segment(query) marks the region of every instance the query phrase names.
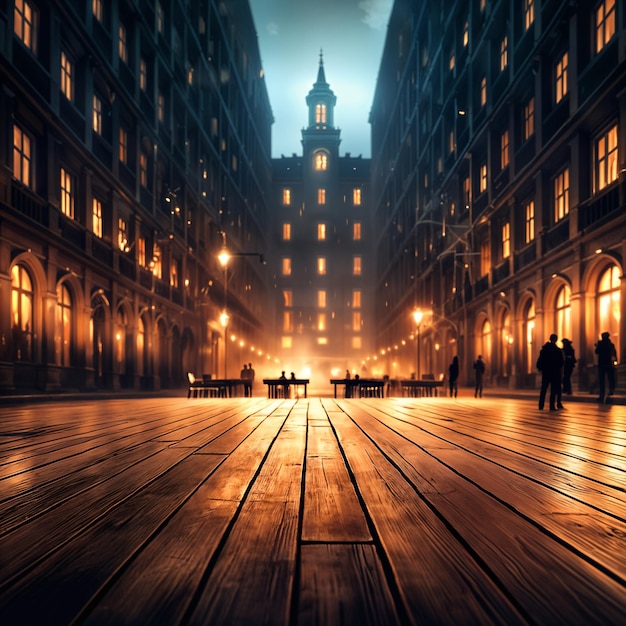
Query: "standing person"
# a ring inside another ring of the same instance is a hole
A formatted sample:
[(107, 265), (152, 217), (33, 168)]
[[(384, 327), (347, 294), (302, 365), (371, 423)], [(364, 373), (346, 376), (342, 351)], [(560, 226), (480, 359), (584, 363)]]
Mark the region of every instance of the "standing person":
[(571, 376), (575, 365), (577, 361), (575, 357), (575, 351), (570, 340), (566, 338), (562, 339), (564, 359), (563, 382), (563, 391), (567, 396), (572, 394)]
[(249, 383), (248, 396), (252, 398), (252, 393), (253, 385), (255, 377), (255, 371), (252, 366), (252, 363), (248, 363), (248, 375)]
[(608, 379), (609, 387), (609, 392), (607, 398), (613, 395), (615, 388), (615, 367), (617, 363), (617, 357), (615, 345), (610, 341), (610, 332), (602, 332), (601, 339), (596, 345), (595, 352), (598, 356), (599, 395), (598, 402), (605, 402), (605, 375)]
[(549, 406), (550, 411), (554, 411), (558, 408), (564, 408), (560, 401), (561, 380), (561, 376), (564, 359), (563, 353), (556, 344), (558, 337), (556, 334), (551, 334), (548, 342), (541, 348), (537, 363), (537, 369), (541, 371), (542, 375), (542, 380), (538, 405), (539, 410), (543, 410), (548, 386), (550, 386)]
[(449, 381), (450, 397), (457, 397), (458, 385), (459, 367), (459, 363), (458, 356), (454, 356), (453, 360), (448, 369), (449, 377)]
[(477, 360), (474, 362), (473, 367), (475, 371), (475, 397), (482, 397), (483, 387), (483, 379), (485, 371), (485, 364), (482, 359), (482, 355), (478, 355)]
[(243, 364), (243, 368), (240, 372), (240, 378), (243, 382), (244, 390), (244, 396), (248, 398), (248, 389), (249, 373), (246, 364)]

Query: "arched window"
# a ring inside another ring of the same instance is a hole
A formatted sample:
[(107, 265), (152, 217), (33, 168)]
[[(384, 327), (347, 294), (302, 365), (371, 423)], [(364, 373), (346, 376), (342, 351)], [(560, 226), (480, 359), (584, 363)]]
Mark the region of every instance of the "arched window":
[(62, 366), (67, 367), (71, 365), (72, 357), (72, 333), (73, 327), (72, 304), (71, 294), (67, 285), (63, 284), (59, 286), (57, 293), (57, 314), (55, 340), (57, 363)]
[(500, 334), (500, 339), (501, 365), (500, 369), (501, 375), (506, 377), (510, 375), (511, 371), (510, 365), (511, 361), (510, 354), (513, 341), (510, 313), (507, 310), (502, 317), (502, 326)]
[(115, 357), (117, 372), (118, 374), (122, 375), (126, 374), (126, 332), (127, 320), (125, 312), (121, 308), (117, 313), (115, 333)]
[(320, 171), (326, 171), (328, 166), (328, 155), (324, 152), (320, 151), (315, 153), (314, 160), (315, 166), (315, 170)]
[(13, 359), (17, 361), (33, 361), (34, 357), (33, 350), (33, 307), (34, 297), (31, 278), (26, 269), (19, 265), (14, 265), (11, 271), (12, 282), (11, 301), (11, 317), (13, 348)]
[(613, 264), (603, 271), (599, 278), (597, 292), (597, 310), (598, 332), (609, 332), (613, 343), (619, 346), (620, 312), (620, 273), (619, 268)]
[(524, 320), (524, 335), (525, 347), (524, 362), (525, 371), (528, 375), (535, 371), (535, 344), (536, 312), (534, 300), (530, 300), (525, 311)]
[(479, 339), (480, 343), (478, 351), (479, 354), (482, 354), (485, 361), (490, 360), (492, 356), (492, 330), (490, 322), (487, 320), (485, 320), (482, 325)]
[(144, 376), (145, 370), (145, 325), (142, 317), (139, 317), (137, 327), (137, 376)]
[(554, 330), (560, 339), (571, 336), (571, 290), (569, 286), (565, 284), (559, 288), (556, 297), (555, 309), (556, 311), (556, 319), (555, 330)]

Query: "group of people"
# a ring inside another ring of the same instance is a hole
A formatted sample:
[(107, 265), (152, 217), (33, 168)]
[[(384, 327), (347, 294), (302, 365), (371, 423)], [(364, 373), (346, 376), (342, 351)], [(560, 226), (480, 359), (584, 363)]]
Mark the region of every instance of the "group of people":
[[(564, 408), (562, 402), (562, 392), (570, 396), (572, 392), (571, 377), (576, 362), (575, 351), (571, 341), (567, 338), (562, 339), (562, 349), (555, 345), (559, 337), (555, 334), (551, 334), (549, 340), (541, 349), (536, 365), (542, 376), (538, 408), (543, 411), (548, 387), (550, 387), (549, 404), (549, 410), (554, 411)], [(610, 341), (610, 332), (602, 332), (600, 341), (595, 344), (595, 353), (597, 357), (599, 392), (598, 402), (603, 402), (615, 392), (615, 369), (617, 362), (617, 355), (615, 345)], [(608, 397), (606, 393), (606, 383), (608, 379)]]
[(247, 364), (243, 364), (243, 367), (240, 373), (240, 378), (242, 379), (244, 387), (244, 397), (252, 397), (252, 392), (255, 375), (255, 371), (252, 366), (252, 362)]
[[(458, 391), (459, 363), (458, 356), (454, 356), (452, 362), (448, 368), (448, 380), (450, 397), (457, 397)], [(477, 359), (474, 363), (473, 368), (475, 372), (475, 389), (474, 398), (482, 397), (483, 389), (483, 381), (485, 370), (485, 364), (483, 360), (482, 355), (478, 355)]]

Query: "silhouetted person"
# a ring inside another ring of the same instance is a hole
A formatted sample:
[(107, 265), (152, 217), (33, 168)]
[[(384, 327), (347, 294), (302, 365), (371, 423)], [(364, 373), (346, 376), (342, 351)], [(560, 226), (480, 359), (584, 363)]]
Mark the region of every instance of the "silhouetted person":
[(249, 372), (246, 364), (244, 364), (242, 369), (240, 372), (240, 378), (243, 382), (244, 390), (244, 396), (248, 398), (249, 392)]
[(448, 368), (449, 378), (449, 383), (450, 397), (457, 397), (458, 387), (459, 363), (458, 356), (454, 356), (452, 362)]
[(254, 383), (255, 375), (255, 371), (252, 366), (252, 363), (248, 363), (248, 367), (249, 389), (249, 397), (252, 397), (253, 383)]
[(542, 375), (542, 379), (538, 405), (539, 410), (543, 410), (548, 386), (550, 386), (549, 407), (551, 411), (564, 407), (561, 403), (556, 404), (560, 394), (562, 369), (564, 360), (563, 353), (556, 344), (558, 338), (556, 334), (551, 334), (550, 339), (541, 349), (537, 362), (537, 369), (541, 371)]
[(615, 388), (615, 367), (617, 363), (617, 357), (615, 345), (610, 340), (610, 332), (602, 332), (601, 339), (596, 345), (595, 352), (598, 356), (598, 363), (599, 395), (598, 402), (605, 402), (605, 376), (608, 380), (609, 388), (608, 398), (613, 395)]
[(478, 355), (477, 360), (474, 362), (473, 367), (475, 371), (475, 397), (482, 397), (483, 387), (483, 379), (485, 371), (485, 364), (482, 359), (482, 355)]
[(279, 380), (284, 381), (282, 384), (283, 390), (283, 397), (288, 399), (289, 395), (289, 384), (285, 375), (285, 371), (282, 371)]
[(572, 391), (571, 378), (573, 370), (577, 361), (575, 357), (575, 351), (570, 340), (566, 338), (562, 339), (564, 360), (562, 391), (567, 395), (571, 395)]

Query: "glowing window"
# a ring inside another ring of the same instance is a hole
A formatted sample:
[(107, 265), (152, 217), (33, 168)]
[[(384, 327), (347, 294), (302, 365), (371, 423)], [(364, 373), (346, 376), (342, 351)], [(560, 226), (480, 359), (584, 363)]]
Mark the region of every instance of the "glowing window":
[(283, 222), (282, 233), (282, 237), (283, 241), (287, 241), (291, 240), (291, 224), (286, 222), (284, 224)]
[(147, 89), (147, 65), (146, 60), (142, 58), (139, 63), (139, 84), (141, 91), (145, 92)]
[(62, 366), (69, 366), (71, 357), (72, 317), (72, 302), (70, 292), (66, 284), (61, 284), (57, 290), (57, 309), (56, 324), (55, 341), (56, 363)]
[(326, 258), (324, 257), (318, 257), (317, 262), (317, 273), (320, 275), (325, 275), (327, 271), (327, 265)]
[(318, 199), (318, 204), (321, 205), (325, 205), (326, 203), (326, 189), (320, 188), (317, 193)]
[(609, 332), (613, 343), (617, 346), (619, 346), (621, 310), (620, 297), (620, 271), (617, 265), (611, 264), (601, 275), (598, 284), (597, 302), (598, 308), (598, 321), (597, 328), (602, 332)]
[(361, 222), (354, 222), (353, 225), (353, 240), (356, 241), (361, 240), (362, 232), (361, 226)]
[(326, 308), (327, 304), (327, 294), (326, 290), (318, 290), (317, 295), (317, 304), (318, 308)]
[(291, 349), (292, 347), (292, 337), (288, 336), (283, 336), (281, 339), (281, 347), (284, 349)]
[(326, 224), (324, 223), (318, 223), (317, 228), (317, 237), (318, 241), (321, 241), (326, 240), (327, 230)]
[(356, 309), (361, 308), (362, 294), (361, 290), (353, 290), (352, 295), (352, 308)]
[(362, 260), (361, 256), (354, 256), (353, 259), (353, 275), (358, 276), (360, 276), (362, 272)]
[(285, 307), (289, 307), (289, 308), (293, 306), (293, 294), (291, 290), (283, 290), (283, 302)]
[(327, 170), (328, 164), (328, 157), (326, 153), (322, 152), (317, 152), (314, 157), (315, 169), (318, 171), (323, 171)]
[(489, 243), (486, 239), (481, 242), (480, 247), (480, 266), (481, 276), (484, 276), (488, 274), (491, 268), (491, 257)]
[(292, 311), (283, 311), (283, 332), (293, 332), (293, 315)]
[(529, 243), (535, 239), (535, 210), (534, 201), (529, 201), (525, 206), (525, 243)]
[(524, 24), (525, 30), (529, 30), (532, 25), (534, 21), (534, 0), (524, 0)]
[(94, 94), (93, 96), (92, 113), (92, 130), (99, 135), (102, 135), (103, 125), (103, 108), (102, 101), (98, 95)]
[(463, 46), (463, 47), (467, 47), (467, 46), (469, 42), (469, 22), (465, 21), (463, 28), (462, 40)]
[(595, 13), (595, 30), (596, 52), (597, 54), (605, 47), (615, 34), (616, 20), (616, 15), (615, 0), (604, 0), (596, 6)]
[(13, 176), (24, 185), (31, 188), (31, 170), (32, 168), (31, 139), (19, 126), (15, 125), (13, 127)]
[(509, 164), (509, 131), (505, 130), (501, 136), (501, 142), (500, 163), (501, 169), (506, 168)]
[(359, 188), (354, 188), (353, 191), (353, 205), (357, 206), (361, 205), (362, 198), (361, 189)]
[(14, 33), (20, 39), (24, 45), (30, 49), (33, 54), (37, 54), (37, 22), (38, 14), (32, 3), (27, 0), (16, 0), (14, 8)]
[(284, 188), (282, 194), (283, 192), (283, 198), (282, 202), (284, 206), (289, 206), (291, 203), (291, 190), (288, 188)]
[(103, 7), (102, 0), (92, 0), (92, 11), (93, 15), (99, 22), (103, 22)]
[(486, 77), (481, 78), (480, 91), (480, 105), (482, 106), (486, 105), (487, 101), (487, 82)]
[(352, 328), (353, 332), (361, 332), (362, 320), (360, 311), (353, 311), (352, 314)]
[(137, 263), (142, 267), (146, 267), (146, 241), (145, 237), (139, 237), (137, 240)]
[(504, 71), (508, 65), (508, 36), (505, 35), (501, 41), (500, 50), (500, 71)]
[(526, 348), (525, 359), (525, 369), (528, 374), (535, 372), (535, 361), (536, 357), (535, 350), (535, 331), (536, 327), (535, 312), (535, 305), (533, 300), (531, 300), (527, 307), (524, 322), (525, 350)]
[(596, 154), (596, 190), (599, 191), (618, 179), (618, 129), (616, 124), (605, 133), (597, 139), (595, 144)]
[(353, 336), (351, 341), (352, 347), (352, 349), (358, 350), (362, 349), (362, 337), (360, 336)]
[(320, 103), (316, 105), (315, 110), (315, 120), (316, 124), (327, 124), (327, 108), (325, 104)]
[(283, 257), (282, 262), (282, 275), (286, 276), (291, 275), (292, 271), (292, 269), (291, 258), (287, 257)]
[(73, 182), (73, 177), (63, 168), (60, 169), (60, 204), (61, 211), (67, 218), (74, 219), (74, 205)]
[(511, 223), (507, 222), (502, 225), (501, 238), (502, 236), (502, 255), (503, 259), (510, 257), (511, 251), (511, 243), (510, 224)]
[(97, 199), (93, 197), (92, 204), (92, 229), (93, 233), (96, 237), (103, 238), (103, 224), (102, 203)]
[(534, 97), (531, 97), (527, 103), (524, 108), (524, 139), (527, 140), (534, 134), (534, 103), (535, 105)]
[(317, 330), (321, 332), (325, 332), (327, 328), (327, 318), (325, 313), (318, 313), (317, 316)]
[(127, 251), (128, 245), (128, 223), (126, 219), (122, 217), (118, 217), (118, 247), (123, 251)]
[(554, 178), (554, 220), (557, 222), (569, 214), (569, 169), (566, 168)]
[(74, 101), (73, 64), (67, 55), (65, 51), (61, 51), (60, 83), (61, 91), (66, 98), (70, 101)]
[(128, 134), (125, 128), (119, 128), (119, 159), (122, 164), (127, 164), (128, 160)]
[(128, 61), (128, 49), (127, 32), (125, 26), (120, 23), (118, 31), (118, 52), (120, 60), (127, 64)]
[(561, 338), (571, 336), (571, 288), (566, 283), (559, 288), (556, 297), (555, 305), (556, 321), (556, 334)]
[(142, 187), (146, 188), (148, 185), (148, 158), (145, 152), (142, 151), (140, 154), (140, 159), (139, 163), (140, 167), (140, 183)]
[(165, 99), (163, 94), (159, 92), (157, 99), (157, 114), (159, 122), (163, 123), (165, 118)]
[(566, 51), (555, 65), (555, 102), (558, 103), (563, 99), (568, 92), (568, 54)]
[(11, 316), (13, 360), (22, 361), (33, 361), (33, 324), (34, 320), (33, 309), (34, 297), (31, 278), (26, 269), (19, 265), (14, 265), (11, 271), (12, 284), (11, 291)]
[(479, 172), (479, 192), (484, 193), (487, 189), (487, 181), (488, 183), (487, 174), (487, 164), (481, 164)]

